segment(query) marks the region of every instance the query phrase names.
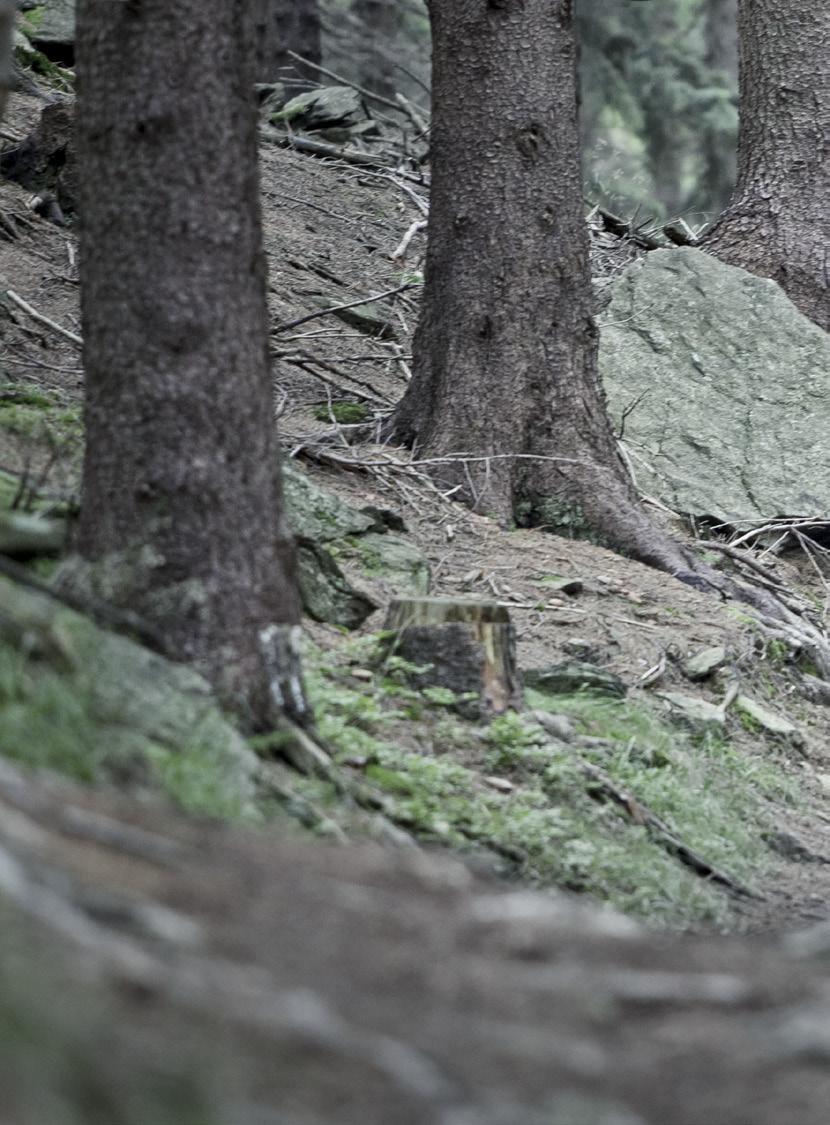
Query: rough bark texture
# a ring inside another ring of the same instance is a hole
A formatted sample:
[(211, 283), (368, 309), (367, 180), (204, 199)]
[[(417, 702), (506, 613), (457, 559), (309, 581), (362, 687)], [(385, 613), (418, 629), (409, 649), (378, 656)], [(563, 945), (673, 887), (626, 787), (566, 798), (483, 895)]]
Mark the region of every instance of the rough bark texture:
[(114, 600), (130, 604), (162, 631), (168, 652), (198, 665), (230, 700), (257, 713), (262, 682), (259, 633), (269, 625), (294, 622), (298, 615), (291, 538), (284, 523), (267, 345), (264, 256), (262, 252), (253, 89), (254, 28), (248, 0), (184, 0), (173, 8), (166, 0), (114, 3), (109, 0), (81, 0), (78, 7), (78, 151), (80, 168), (81, 262), (87, 445), (77, 546)]
[(616, 448), (596, 370), (597, 341), (581, 195), (575, 91), (573, 20), (571, 0), (488, 3), (483, 0), (435, 0), (430, 4), (433, 32), (432, 192), (423, 312), (415, 343), (415, 376), (389, 430), (428, 458), (466, 454), (475, 459), (432, 466), (435, 476), (480, 510), (508, 523), (516, 518), (572, 533), (589, 531), (640, 558), (675, 571), (689, 568), (681, 550), (655, 529), (637, 503)]
[(316, 64), (321, 63), (321, 26), (317, 0), (253, 0), (258, 14), (258, 47), (257, 80), (261, 82), (285, 81), (296, 76), (303, 68), (287, 54), (289, 50)]
[(737, 185), (729, 206), (706, 239), (706, 247), (725, 261), (777, 281), (801, 310), (825, 329), (830, 329), (830, 249), (830, 67), (827, 60), (830, 43), (830, 5), (811, 0), (739, 0), (740, 71), (740, 118)]

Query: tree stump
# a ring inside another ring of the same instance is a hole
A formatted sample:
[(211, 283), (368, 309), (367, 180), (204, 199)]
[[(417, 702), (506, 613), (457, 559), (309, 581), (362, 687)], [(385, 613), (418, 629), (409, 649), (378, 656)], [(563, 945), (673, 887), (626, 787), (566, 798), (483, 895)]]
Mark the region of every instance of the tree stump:
[(514, 629), (506, 608), (494, 602), (425, 597), (392, 600), (384, 627), (392, 633), (389, 652), (422, 669), (409, 674), (408, 678), (414, 687), (445, 687), (460, 697), (455, 705), (460, 713), (471, 718), (484, 718), (522, 707), (522, 695), (516, 666)]

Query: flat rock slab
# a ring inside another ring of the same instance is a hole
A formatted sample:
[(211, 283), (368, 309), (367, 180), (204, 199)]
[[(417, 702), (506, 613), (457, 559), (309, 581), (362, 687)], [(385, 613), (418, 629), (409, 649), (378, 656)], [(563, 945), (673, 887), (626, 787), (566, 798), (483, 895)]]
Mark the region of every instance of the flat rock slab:
[(34, 29), (31, 37), (38, 46), (51, 46), (70, 47), (74, 45), (76, 0), (45, 0), (44, 4), (40, 6), (37, 21), (33, 23)]
[(830, 429), (830, 336), (800, 313), (775, 283), (726, 265), (697, 249), (656, 250), (627, 269), (614, 286), (611, 303), (601, 317), (600, 369), (614, 426), (618, 432), (625, 414), (624, 435), (639, 487), (677, 511), (731, 523), (782, 516), (830, 516), (830, 459), (825, 438)]

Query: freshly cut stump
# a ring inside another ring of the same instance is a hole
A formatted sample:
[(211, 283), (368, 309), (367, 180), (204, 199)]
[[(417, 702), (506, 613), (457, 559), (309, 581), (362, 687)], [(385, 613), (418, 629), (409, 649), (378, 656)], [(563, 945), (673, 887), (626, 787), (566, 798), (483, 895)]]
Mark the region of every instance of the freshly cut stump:
[(389, 652), (422, 669), (408, 677), (415, 688), (433, 687), (448, 688), (460, 697), (456, 708), (464, 715), (474, 718), (503, 714), (508, 709), (521, 707), (522, 695), (516, 667), (515, 634), (507, 609), (494, 602), (425, 597), (392, 600), (384, 627), (392, 633)]

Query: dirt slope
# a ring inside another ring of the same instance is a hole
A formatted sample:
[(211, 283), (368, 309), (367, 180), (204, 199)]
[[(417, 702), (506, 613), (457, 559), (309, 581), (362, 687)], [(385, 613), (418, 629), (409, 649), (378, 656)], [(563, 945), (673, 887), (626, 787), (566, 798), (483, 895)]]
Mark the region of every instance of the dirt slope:
[[(826, 962), (799, 959), (770, 945), (686, 938), (667, 942), (621, 917), (565, 899), (487, 885), (452, 860), (416, 852), (303, 846), (184, 822), (117, 800), (23, 779), (4, 766), (0, 771), (0, 886), (4, 894), (0, 1010), (11, 1016), (0, 1067), (5, 1111), (17, 1125), (164, 1122), (376, 1125), (667, 1125), (823, 1125), (830, 1093)], [(827, 927), (809, 939), (815, 949), (830, 949)]]

